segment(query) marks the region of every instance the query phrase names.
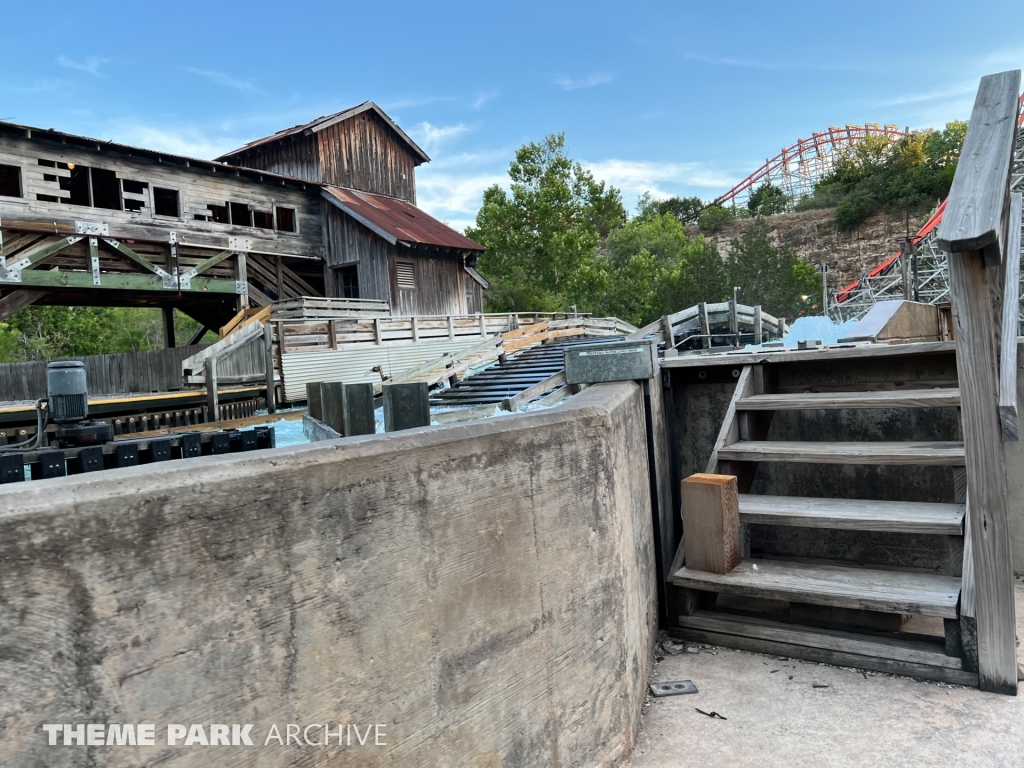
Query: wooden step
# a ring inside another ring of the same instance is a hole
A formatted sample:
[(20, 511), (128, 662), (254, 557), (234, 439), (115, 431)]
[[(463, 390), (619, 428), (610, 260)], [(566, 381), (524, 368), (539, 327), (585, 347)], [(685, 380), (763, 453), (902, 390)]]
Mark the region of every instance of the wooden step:
[(823, 565), (777, 560), (750, 560), (744, 561), (726, 575), (681, 568), (672, 577), (673, 584), (687, 588), (770, 599), (894, 613), (927, 615), (948, 618), (956, 618), (960, 587), (960, 578), (932, 574), (912, 573), (834, 565)]
[(740, 494), (739, 499), (739, 514), (742, 522), (749, 523), (803, 527), (961, 536), (965, 504), (881, 501)]
[(921, 465), (965, 466), (964, 443), (948, 441), (924, 442), (816, 442), (794, 441), (740, 441), (719, 449), (717, 459), (725, 461), (765, 461), (834, 464)]
[(928, 389), (893, 391), (828, 392), (814, 392), (787, 394), (769, 394), (753, 395), (739, 399), (736, 410), (772, 410), (859, 409), (921, 408), (928, 407), (955, 407), (960, 405), (960, 394), (957, 388)]
[(738, 615), (715, 611), (699, 611), (691, 615), (673, 617), (676, 626), (669, 628), (669, 635), (681, 639), (752, 651), (875, 670), (969, 686), (978, 686), (978, 674), (964, 671), (961, 659), (946, 655), (941, 640), (929, 641), (920, 638), (887, 637), (806, 626), (756, 617)]

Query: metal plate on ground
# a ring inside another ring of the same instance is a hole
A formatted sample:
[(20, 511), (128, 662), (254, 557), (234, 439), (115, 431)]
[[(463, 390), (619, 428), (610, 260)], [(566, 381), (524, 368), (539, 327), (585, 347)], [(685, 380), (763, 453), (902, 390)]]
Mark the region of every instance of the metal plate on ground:
[(654, 697), (661, 697), (677, 695), (697, 693), (698, 689), (689, 679), (682, 681), (678, 681), (650, 684), (650, 691)]
[(565, 351), (565, 361), (566, 383), (571, 384), (590, 384), (604, 382), (651, 379), (657, 370), (655, 349), (651, 342), (646, 341), (620, 341), (605, 343), (580, 345), (567, 347)]

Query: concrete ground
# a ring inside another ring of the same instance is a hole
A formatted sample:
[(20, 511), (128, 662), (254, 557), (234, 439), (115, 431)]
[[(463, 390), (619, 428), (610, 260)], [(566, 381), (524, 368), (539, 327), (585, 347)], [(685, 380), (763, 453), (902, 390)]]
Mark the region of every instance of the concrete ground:
[[(630, 768), (666, 768), (736, 766), (944, 766), (1024, 766), (1024, 684), (1017, 698), (984, 693), (977, 690), (770, 656), (690, 644), (700, 652), (666, 656), (657, 666), (653, 681), (693, 680), (700, 693), (648, 700)], [(1024, 640), (1024, 581), (1015, 580), (1017, 635)], [(705, 717), (694, 709), (718, 712), (728, 720)], [(1024, 650), (1018, 642), (1018, 660), (1024, 663)]]

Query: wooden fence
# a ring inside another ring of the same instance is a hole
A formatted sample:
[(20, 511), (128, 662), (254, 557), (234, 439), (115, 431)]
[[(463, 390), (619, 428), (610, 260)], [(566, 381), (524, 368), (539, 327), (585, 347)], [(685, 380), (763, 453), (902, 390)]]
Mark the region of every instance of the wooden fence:
[[(90, 394), (123, 394), (181, 390), (183, 386), (181, 362), (203, 349), (203, 344), (175, 348), (129, 353), (77, 357), (86, 364), (87, 388)], [(35, 400), (46, 396), (46, 373), (47, 361), (0, 364), (0, 401)]]

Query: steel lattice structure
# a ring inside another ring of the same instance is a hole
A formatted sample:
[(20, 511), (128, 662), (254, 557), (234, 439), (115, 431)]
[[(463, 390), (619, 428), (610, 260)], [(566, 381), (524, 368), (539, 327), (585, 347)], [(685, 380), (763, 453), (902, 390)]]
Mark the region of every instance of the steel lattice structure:
[[(915, 297), (920, 301), (932, 304), (937, 304), (949, 301), (949, 280), (946, 256), (936, 245), (937, 230), (945, 209), (944, 201), (933, 213), (928, 221), (914, 237), (917, 266), (916, 295), (913, 286), (913, 255), (896, 253), (858, 281), (832, 292), (829, 297), (828, 315), (839, 323), (849, 319), (860, 319), (877, 301)], [(1013, 165), (1011, 169), (1011, 189), (1024, 191), (1024, 113), (1019, 116)], [(1021, 308), (1018, 317), (1024, 319), (1024, 279), (1022, 279)], [(1024, 334), (1024, 320), (1019, 320), (1019, 333)], [(1020, 101), (1024, 106), (1024, 94)]]
[(836, 158), (850, 147), (872, 136), (883, 137), (892, 143), (906, 135), (908, 131), (902, 131), (895, 125), (868, 123), (864, 125), (848, 125), (844, 127), (831, 127), (826, 131), (815, 133), (809, 138), (800, 140), (765, 162), (762, 166), (715, 201), (719, 205), (746, 205), (751, 193), (767, 181), (784, 191), (791, 206), (804, 197), (813, 193), (815, 184), (832, 171)]

